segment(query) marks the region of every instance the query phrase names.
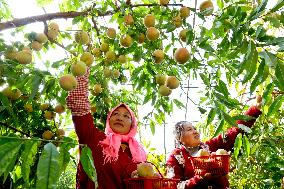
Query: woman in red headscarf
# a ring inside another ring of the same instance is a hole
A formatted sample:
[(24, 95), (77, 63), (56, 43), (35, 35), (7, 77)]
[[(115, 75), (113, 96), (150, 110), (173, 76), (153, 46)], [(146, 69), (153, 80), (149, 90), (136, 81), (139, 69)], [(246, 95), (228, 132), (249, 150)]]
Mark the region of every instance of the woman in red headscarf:
[[(130, 167), (133, 170), (127, 170), (130, 174), (137, 167), (129, 166), (134, 163), (146, 161), (146, 153), (142, 146), (135, 138), (137, 131), (137, 123), (133, 112), (127, 105), (121, 104), (111, 110), (107, 117), (105, 132), (101, 132), (93, 123), (93, 118), (90, 112), (90, 105), (88, 97), (89, 73), (89, 68), (85, 76), (77, 77), (78, 84), (75, 90), (69, 92), (67, 99), (67, 104), (72, 113), (72, 118), (78, 138), (80, 144), (86, 144), (91, 149), (97, 174), (99, 189), (123, 189), (123, 180), (130, 175), (125, 174), (126, 169)], [(82, 165), (80, 162), (77, 169), (76, 186), (77, 189), (94, 189), (95, 187), (94, 183), (88, 177), (83, 169)]]

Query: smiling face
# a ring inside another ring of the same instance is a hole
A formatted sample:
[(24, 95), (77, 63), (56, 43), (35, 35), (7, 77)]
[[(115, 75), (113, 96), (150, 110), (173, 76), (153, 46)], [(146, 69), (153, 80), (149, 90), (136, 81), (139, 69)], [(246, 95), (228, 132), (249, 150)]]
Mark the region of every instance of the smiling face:
[(118, 107), (118, 108), (114, 110), (111, 116), (109, 121), (110, 127), (111, 128), (113, 132), (123, 135), (128, 133), (130, 130), (132, 123), (132, 118), (130, 112), (124, 107)]
[(184, 146), (189, 147), (195, 147), (199, 145), (201, 141), (200, 140), (200, 135), (193, 125), (191, 123), (187, 122), (183, 124), (183, 131), (181, 133), (180, 137), (180, 141)]

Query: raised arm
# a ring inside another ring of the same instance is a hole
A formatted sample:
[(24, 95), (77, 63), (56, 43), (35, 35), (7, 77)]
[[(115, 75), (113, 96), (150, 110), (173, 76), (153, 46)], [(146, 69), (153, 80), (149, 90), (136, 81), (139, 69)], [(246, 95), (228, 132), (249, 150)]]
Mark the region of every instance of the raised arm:
[[(226, 133), (224, 139), (222, 136), (222, 134), (221, 134), (214, 138), (206, 142), (205, 142), (208, 146), (209, 144), (210, 151), (215, 151), (221, 148), (226, 150), (228, 151), (232, 150), (236, 138), (239, 133), (243, 131), (237, 127), (231, 127), (233, 128), (229, 128)], [(254, 118), (248, 121), (239, 120), (238, 119), (237, 124), (242, 124), (248, 127), (252, 127), (256, 120), (261, 114), (262, 113), (259, 108), (260, 107), (255, 106), (251, 106), (244, 114), (250, 116)]]
[(69, 109), (70, 109), (72, 113), (72, 117), (76, 132), (79, 139), (79, 143), (83, 144), (87, 144), (91, 142), (90, 138), (93, 138), (95, 133), (100, 131), (94, 126), (92, 116), (90, 112), (90, 104), (88, 96), (89, 94), (88, 88), (89, 86), (89, 76), (90, 70), (88, 67), (86, 74), (82, 76), (76, 78), (78, 83), (76, 88), (74, 90), (70, 91), (67, 97), (67, 105)]

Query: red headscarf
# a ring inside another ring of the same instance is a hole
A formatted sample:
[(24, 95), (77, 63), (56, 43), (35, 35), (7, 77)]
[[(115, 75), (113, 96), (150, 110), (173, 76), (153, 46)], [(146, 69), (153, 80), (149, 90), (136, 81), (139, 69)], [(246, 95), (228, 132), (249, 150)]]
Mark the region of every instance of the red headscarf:
[[(105, 162), (117, 161), (118, 157), (118, 153), (120, 148), (121, 143), (124, 142), (128, 143), (132, 156), (134, 162), (141, 162), (146, 161), (146, 153), (143, 147), (135, 138), (135, 136), (137, 132), (137, 122), (135, 116), (133, 112), (126, 104), (122, 103), (116, 107), (111, 110), (108, 114), (106, 122), (106, 126), (105, 130), (106, 138), (102, 141), (99, 143), (102, 145), (103, 149), (103, 153), (105, 156)], [(131, 116), (132, 120), (132, 125), (129, 132), (128, 133), (123, 135), (115, 133), (111, 128), (109, 122), (111, 116), (114, 110), (121, 106), (125, 107), (129, 112)]]

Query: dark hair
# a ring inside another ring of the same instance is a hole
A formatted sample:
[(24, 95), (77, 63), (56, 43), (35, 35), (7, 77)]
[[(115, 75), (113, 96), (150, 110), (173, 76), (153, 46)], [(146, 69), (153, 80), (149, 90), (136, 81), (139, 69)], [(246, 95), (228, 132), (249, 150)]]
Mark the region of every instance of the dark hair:
[(176, 123), (174, 128), (173, 132), (175, 139), (175, 147), (179, 147), (181, 143), (180, 142), (180, 138), (182, 133), (184, 129), (184, 125), (186, 124), (190, 124), (190, 122), (186, 121), (180, 121)]

